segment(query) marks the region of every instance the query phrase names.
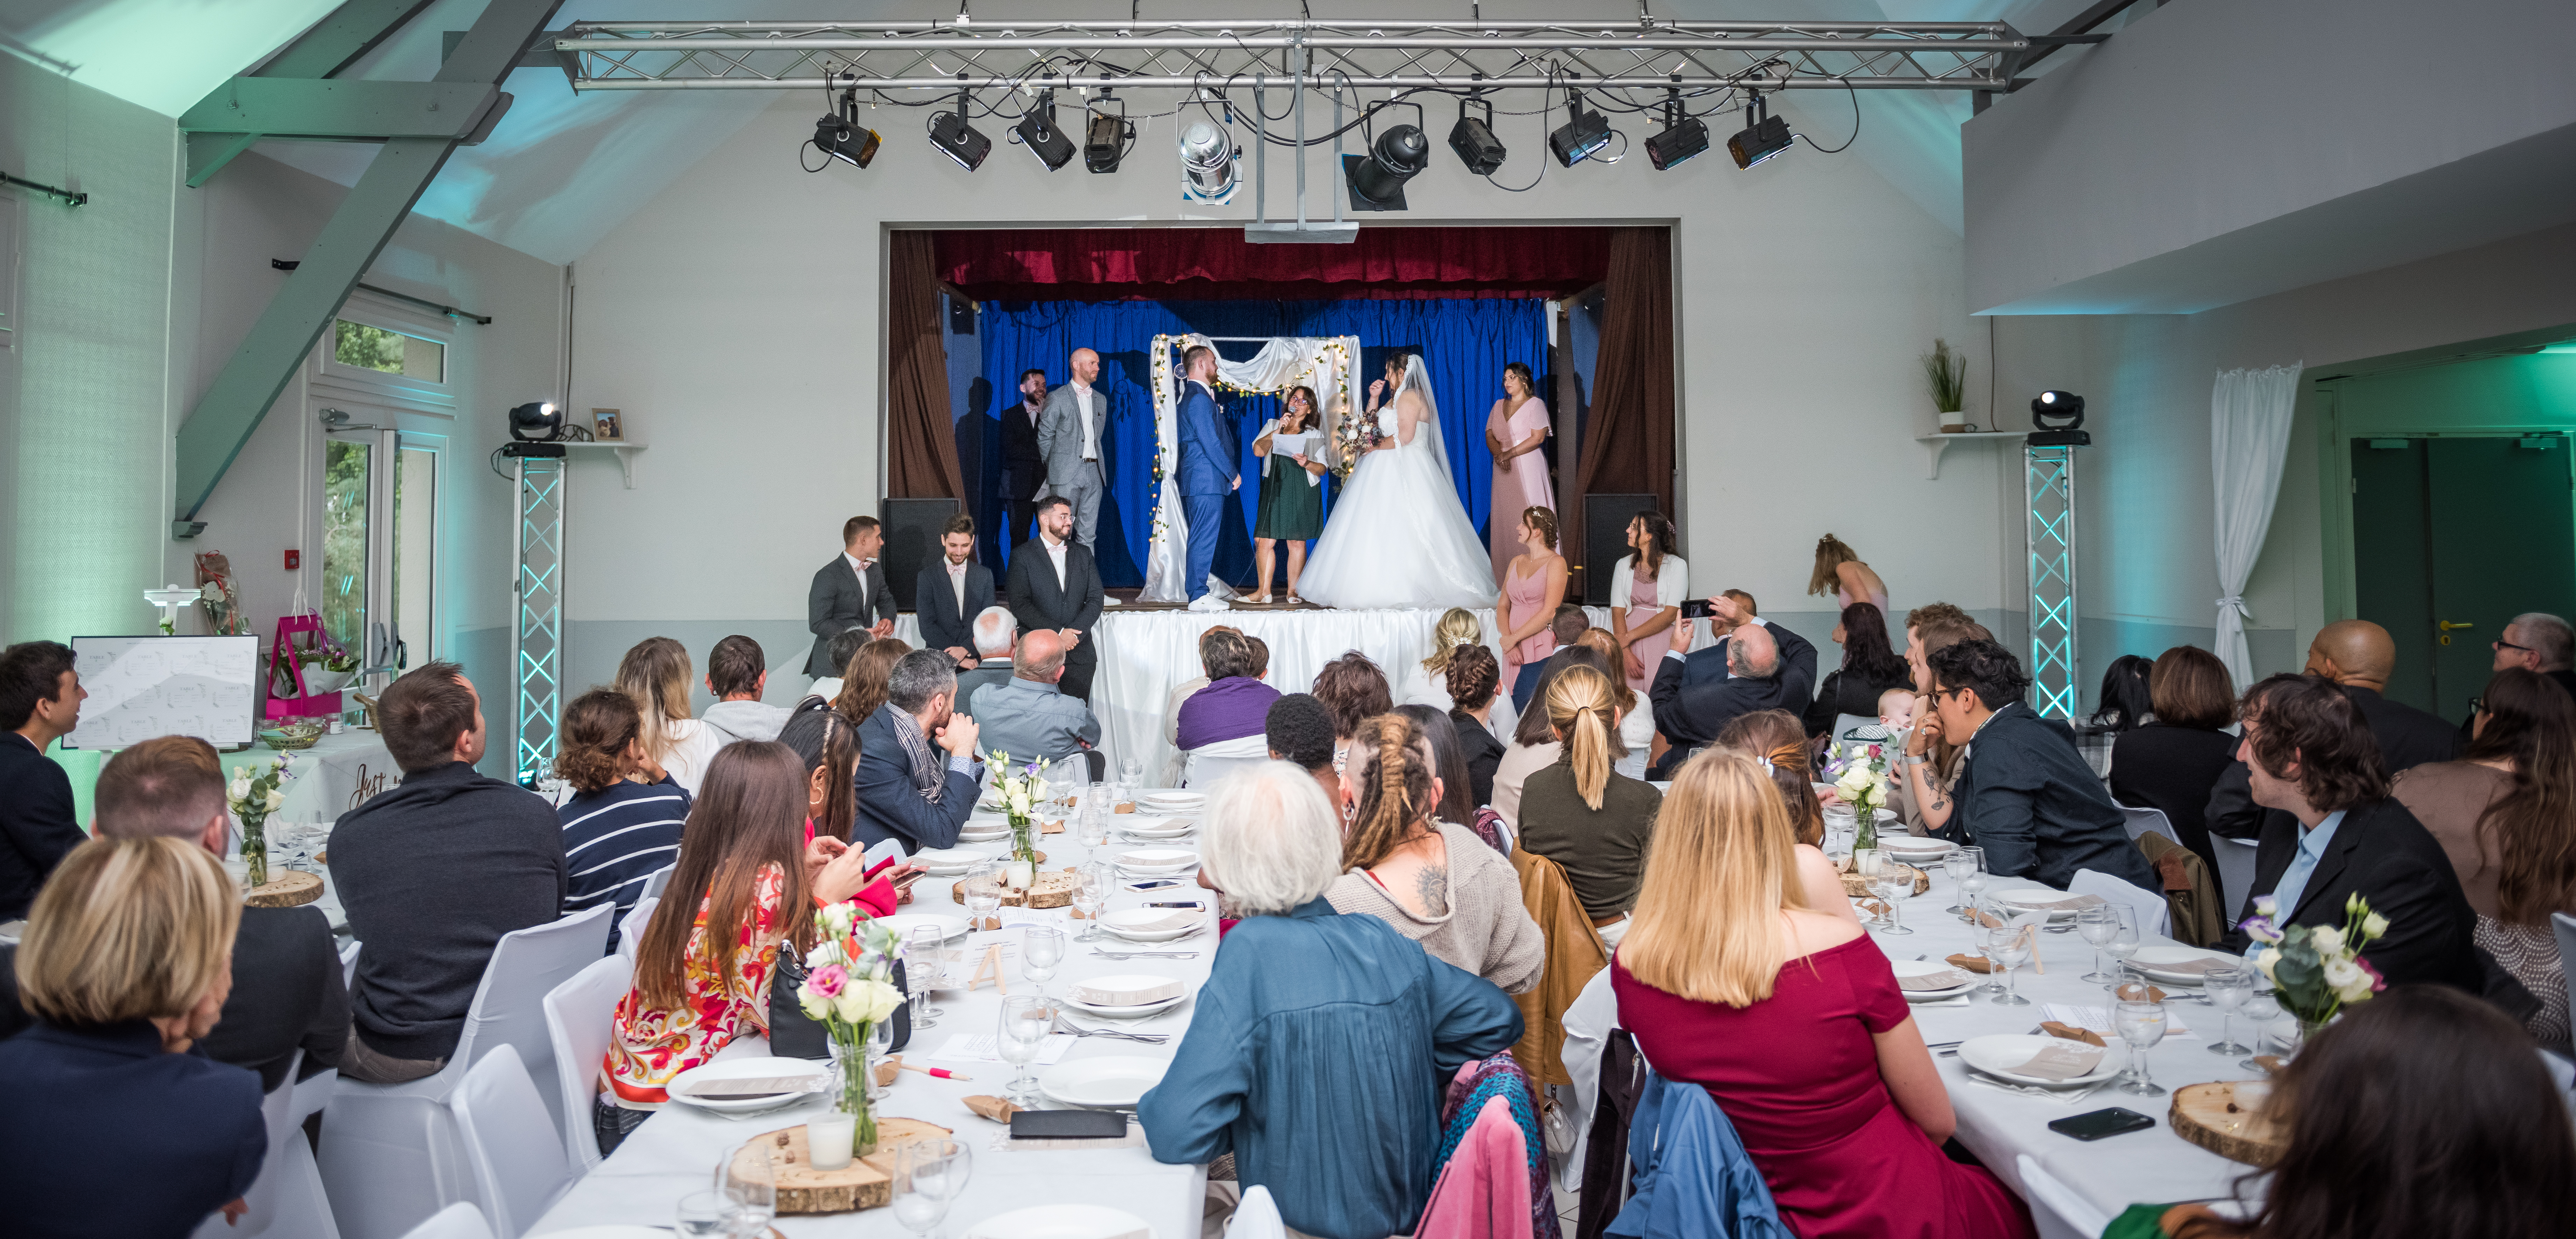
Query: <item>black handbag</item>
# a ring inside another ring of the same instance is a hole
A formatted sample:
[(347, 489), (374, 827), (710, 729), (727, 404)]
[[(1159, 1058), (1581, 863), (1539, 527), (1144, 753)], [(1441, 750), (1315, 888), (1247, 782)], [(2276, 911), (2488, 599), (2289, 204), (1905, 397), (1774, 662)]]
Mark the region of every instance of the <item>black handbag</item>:
[[(830, 1058), (829, 1033), (824, 1024), (804, 1014), (796, 995), (808, 972), (789, 944), (781, 944), (771, 982), (769, 1008), (770, 1043), (772, 1056), (826, 1061)], [(890, 1019), (893, 1035), (892, 1050), (900, 1051), (908, 1044), (911, 1022), (909, 1001), (898, 1005)], [(904, 965), (899, 960), (893, 966), (891, 980), (898, 992), (910, 998)]]

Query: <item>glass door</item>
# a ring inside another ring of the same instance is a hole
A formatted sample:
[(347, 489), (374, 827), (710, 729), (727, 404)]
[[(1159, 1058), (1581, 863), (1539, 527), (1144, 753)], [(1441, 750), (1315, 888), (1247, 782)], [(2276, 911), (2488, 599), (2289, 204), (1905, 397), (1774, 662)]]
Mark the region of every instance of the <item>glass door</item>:
[(443, 435), (405, 435), (377, 426), (355, 424), (326, 434), (320, 613), (330, 639), (358, 657), (366, 688), (379, 691), (392, 677), (433, 658), (437, 570), (437, 487)]
[(374, 514), (374, 463), (380, 439), (374, 431), (335, 432), (326, 436), (322, 544), (322, 574), (318, 609), (330, 640), (365, 660), (367, 651)]
[(442, 436), (399, 435), (393, 478), (390, 583), (391, 652), (389, 660), (396, 674), (438, 658), (434, 637), (437, 523), (437, 476)]

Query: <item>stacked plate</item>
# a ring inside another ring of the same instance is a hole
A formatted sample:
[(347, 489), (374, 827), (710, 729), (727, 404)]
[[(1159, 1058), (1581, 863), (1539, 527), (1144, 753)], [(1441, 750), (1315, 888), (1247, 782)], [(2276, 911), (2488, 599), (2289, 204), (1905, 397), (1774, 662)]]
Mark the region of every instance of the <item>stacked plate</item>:
[(967, 1239), (1153, 1239), (1153, 1229), (1144, 1219), (1117, 1209), (1097, 1205), (1064, 1203), (1027, 1208), (996, 1215), (974, 1224), (967, 1232)]
[[(1064, 1004), (1087, 1014), (1107, 1019), (1141, 1019), (1167, 1011), (1187, 1000), (1187, 992), (1175, 978), (1146, 974), (1095, 977), (1069, 988)], [(1142, 1000), (1107, 1002), (1095, 1000), (1104, 995), (1113, 995), (1122, 992), (1156, 995)]]
[(1885, 853), (1901, 861), (1918, 866), (1939, 862), (1958, 846), (1942, 839), (1903, 835), (1899, 836), (1880, 836), (1879, 846)]
[[(2242, 959), (2219, 952), (2187, 947), (2142, 947), (2131, 958), (2130, 965), (2160, 984), (2198, 987), (2205, 982), (2205, 969), (2193, 966), (2201, 961), (2217, 964), (2235, 965), (2243, 963)], [(2183, 965), (2189, 970), (2176, 970), (2175, 965)]]
[(1144, 813), (1181, 815), (1194, 814), (1204, 808), (1206, 798), (1203, 792), (1184, 790), (1157, 790), (1140, 792), (1137, 798), (1138, 809)]
[(1195, 819), (1186, 817), (1171, 817), (1135, 815), (1128, 817), (1119, 829), (1124, 834), (1133, 838), (1151, 840), (1176, 839), (1185, 836), (1195, 829)]
[(1058, 1063), (1041, 1073), (1038, 1079), (1040, 1092), (1048, 1099), (1064, 1105), (1088, 1108), (1133, 1109), (1144, 1094), (1160, 1082), (1170, 1062), (1164, 1059), (1123, 1056), (1081, 1058)]
[(940, 928), (942, 941), (953, 941), (969, 932), (971, 927), (966, 918), (942, 913), (914, 912), (876, 919), (877, 923), (891, 930), (899, 939), (908, 941), (913, 930), (921, 925), (932, 925)]
[(670, 1101), (722, 1113), (741, 1113), (788, 1104), (831, 1087), (831, 1076), (827, 1065), (804, 1060), (763, 1057), (744, 1057), (716, 1061), (676, 1074), (665, 1087)]
[(961, 842), (970, 843), (992, 842), (1010, 838), (1010, 826), (1006, 816), (976, 812), (970, 816), (961, 828), (959, 838)]
[(1940, 1001), (1968, 994), (1979, 982), (1979, 978), (1945, 962), (1909, 960), (1890, 960), (1893, 973), (1901, 982), (1908, 977), (1926, 977), (1951, 974), (1959, 978), (1959, 984), (1941, 989), (1903, 989), (1903, 995), (1910, 1002)]
[(1186, 872), (1196, 867), (1200, 860), (1193, 850), (1171, 847), (1146, 847), (1134, 849), (1117, 854), (1114, 859), (1121, 871), (1131, 876), (1170, 876)]
[(917, 865), (933, 876), (963, 876), (976, 864), (991, 858), (984, 853), (971, 848), (958, 847), (943, 849), (925, 849), (915, 853), (908, 859), (908, 863)]
[(2077, 900), (2082, 897), (2041, 887), (2014, 889), (1988, 895), (1994, 903), (2017, 913), (2045, 911), (2050, 921), (2072, 921), (2080, 909), (2070, 906), (2057, 906)]
[(1145, 907), (1103, 913), (1098, 922), (1100, 928), (1118, 937), (1137, 942), (1155, 942), (1168, 941), (1193, 933), (1204, 925), (1207, 916), (1204, 908), (1194, 909)]
[[(1972, 1068), (2014, 1084), (2052, 1089), (2074, 1089), (2099, 1085), (2119, 1073), (2113, 1056), (2102, 1049), (2050, 1036), (2005, 1034), (1976, 1037), (1962, 1042), (1958, 1051), (1961, 1061)], [(2063, 1047), (2099, 1055), (2090, 1071), (2064, 1080), (2023, 1074), (2018, 1071), (2042, 1051), (2052, 1047)]]

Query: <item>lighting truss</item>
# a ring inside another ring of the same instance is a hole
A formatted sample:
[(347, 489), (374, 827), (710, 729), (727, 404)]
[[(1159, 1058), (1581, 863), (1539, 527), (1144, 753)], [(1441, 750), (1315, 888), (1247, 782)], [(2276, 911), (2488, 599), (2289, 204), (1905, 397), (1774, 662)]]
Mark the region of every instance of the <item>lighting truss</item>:
[(552, 770), (557, 750), (561, 689), (565, 458), (559, 447), (554, 455), (518, 455), (515, 489), (518, 499), (518, 566), (514, 580), (516, 599), (513, 630), (513, 751), (516, 780), (529, 787)]
[(1204, 20), (1153, 22), (974, 22), (962, 17), (950, 21), (822, 22), (710, 21), (605, 21), (573, 23), (551, 43), (575, 90), (783, 89), (940, 90), (1010, 88), (1191, 88), (1268, 80), (1273, 86), (1480, 89), (1551, 87), (1682, 89), (2009, 89), (2012, 65), (2036, 44), (2001, 22), (1854, 23), (1687, 22)]
[(2077, 712), (2077, 590), (2075, 568), (2076, 445), (2032, 446), (2025, 447), (2026, 537), (2028, 547), (2030, 660), (2036, 708), (2041, 715), (2073, 719)]

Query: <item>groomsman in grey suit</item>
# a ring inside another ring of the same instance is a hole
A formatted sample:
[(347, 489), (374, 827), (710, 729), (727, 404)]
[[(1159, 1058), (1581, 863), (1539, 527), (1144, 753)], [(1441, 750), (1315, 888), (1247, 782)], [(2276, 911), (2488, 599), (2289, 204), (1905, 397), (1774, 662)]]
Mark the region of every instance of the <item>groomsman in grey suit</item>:
[(1071, 380), (1049, 392), (1037, 429), (1038, 447), (1046, 465), (1048, 494), (1066, 498), (1073, 506), (1075, 541), (1086, 549), (1093, 548), (1098, 515), (1106, 490), (1104, 442), (1107, 407), (1106, 395), (1094, 389), (1101, 365), (1097, 352), (1083, 347), (1070, 354)]
[(832, 640), (846, 630), (864, 628), (877, 637), (892, 636), (898, 607), (877, 557), (884, 540), (878, 520), (864, 515), (850, 518), (844, 525), (845, 551), (817, 571), (809, 589), (809, 630), (816, 636), (805, 669), (807, 676), (821, 678), (840, 674), (842, 668), (832, 664), (829, 653)]

